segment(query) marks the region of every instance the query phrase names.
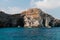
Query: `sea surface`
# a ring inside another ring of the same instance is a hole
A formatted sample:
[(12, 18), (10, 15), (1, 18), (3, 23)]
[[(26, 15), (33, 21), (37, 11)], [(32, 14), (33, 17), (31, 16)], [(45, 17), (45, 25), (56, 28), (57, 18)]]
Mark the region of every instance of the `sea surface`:
[(49, 29), (47, 28), (0, 28), (0, 40), (60, 40), (60, 27), (56, 27), (52, 28)]

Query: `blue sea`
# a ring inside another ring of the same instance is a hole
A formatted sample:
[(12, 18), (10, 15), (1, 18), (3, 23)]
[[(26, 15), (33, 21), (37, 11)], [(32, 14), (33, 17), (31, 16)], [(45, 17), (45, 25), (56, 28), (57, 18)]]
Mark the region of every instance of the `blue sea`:
[(60, 27), (56, 27), (52, 28), (49, 29), (47, 28), (0, 28), (0, 40), (60, 40)]

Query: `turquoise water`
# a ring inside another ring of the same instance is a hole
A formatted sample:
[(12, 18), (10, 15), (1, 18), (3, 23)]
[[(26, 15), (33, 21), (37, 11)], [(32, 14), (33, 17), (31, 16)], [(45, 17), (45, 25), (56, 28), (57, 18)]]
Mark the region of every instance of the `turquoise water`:
[(45, 28), (0, 28), (0, 40), (60, 40), (60, 27), (56, 27), (54, 28), (49, 29)]

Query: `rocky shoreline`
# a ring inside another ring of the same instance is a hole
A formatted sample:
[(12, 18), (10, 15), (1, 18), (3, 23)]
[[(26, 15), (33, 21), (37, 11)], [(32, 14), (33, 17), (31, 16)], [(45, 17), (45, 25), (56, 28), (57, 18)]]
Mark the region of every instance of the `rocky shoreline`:
[(44, 27), (50, 28), (53, 27), (59, 27), (60, 25), (60, 20), (58, 19), (56, 19), (52, 16), (44, 12), (40, 9), (36, 8), (33, 8), (29, 9), (18, 14), (14, 14), (12, 15), (4, 13), (6, 12), (0, 11), (0, 27), (24, 27), (31, 28)]

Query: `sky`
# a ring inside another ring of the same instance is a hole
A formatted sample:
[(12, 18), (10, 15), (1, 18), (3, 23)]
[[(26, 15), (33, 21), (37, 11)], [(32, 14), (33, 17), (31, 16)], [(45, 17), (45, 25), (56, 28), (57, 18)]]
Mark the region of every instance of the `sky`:
[(27, 9), (32, 8), (39, 8), (45, 12), (49, 14), (58, 19), (60, 19), (60, 0), (0, 0), (0, 11), (3, 11), (9, 14), (16, 14), (21, 12)]

